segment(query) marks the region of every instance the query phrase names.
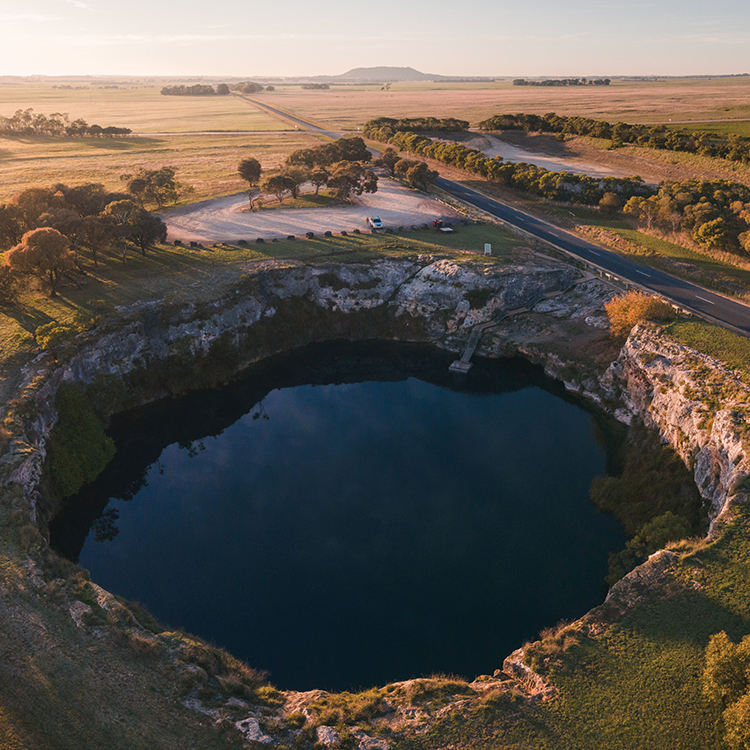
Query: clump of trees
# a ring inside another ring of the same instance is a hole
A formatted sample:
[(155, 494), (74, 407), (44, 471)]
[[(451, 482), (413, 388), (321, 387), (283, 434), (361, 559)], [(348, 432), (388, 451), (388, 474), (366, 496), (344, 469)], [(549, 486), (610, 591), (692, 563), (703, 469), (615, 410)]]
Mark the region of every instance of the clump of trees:
[(718, 157), (737, 162), (750, 163), (750, 139), (736, 134), (727, 135), (705, 132), (687, 132), (668, 128), (664, 125), (648, 125), (619, 122), (615, 123), (583, 117), (568, 117), (550, 113), (541, 116), (533, 114), (502, 114), (491, 117), (479, 123), (481, 129), (487, 131), (519, 130), (566, 135), (583, 135), (610, 140), (613, 147), (629, 144), (658, 149), (692, 153), (704, 156)]
[(663, 182), (656, 193), (648, 197), (632, 197), (623, 207), (624, 212), (635, 217), (640, 225), (647, 231), (659, 230), (666, 233), (681, 234), (706, 250), (717, 250), (741, 256), (750, 255), (750, 187), (726, 180), (715, 180), (709, 181), (692, 178), (679, 182)]
[(639, 291), (631, 291), (621, 296), (615, 297), (604, 305), (610, 324), (610, 332), (613, 337), (618, 339), (627, 337), (634, 326), (644, 322), (667, 322), (674, 319), (675, 311), (670, 305), (662, 300)]
[(327, 90), (330, 88), (329, 84), (323, 83), (307, 83), (302, 85), (302, 89), (311, 90)]
[(610, 85), (611, 81), (609, 78), (592, 79), (582, 78), (566, 78), (562, 79), (529, 80), (525, 79), (513, 79), (513, 86), (542, 86), (551, 87), (580, 86), (592, 85), (603, 86)]
[(59, 183), (49, 188), (34, 187), (20, 192), (0, 207), (0, 248), (6, 250), (0, 274), (0, 293), (11, 294), (18, 279), (25, 277), (36, 277), (55, 295), (62, 280), (66, 278), (73, 280), (72, 272), (85, 272), (83, 261), (85, 252), (96, 267), (103, 252), (114, 249), (124, 261), (129, 247), (138, 249), (144, 256), (151, 245), (166, 241), (167, 228), (161, 219), (144, 208), (140, 200), (131, 193), (107, 191), (103, 185), (94, 183), (72, 186)]
[[(286, 196), (298, 197), (302, 185), (308, 182), (314, 184), (316, 196), (322, 186), (328, 186), (341, 200), (349, 200), (352, 196), (377, 191), (377, 176), (363, 165), (370, 163), (372, 156), (361, 137), (349, 137), (336, 140), (313, 148), (301, 149), (290, 154), (283, 168), (260, 182), (259, 192), (275, 196), (281, 204)], [(251, 185), (250, 198), (254, 203), (253, 186), (260, 180), (261, 166), (256, 159), (244, 159), (238, 166), (238, 172)]]
[[(245, 81), (232, 85), (230, 89), (242, 94), (253, 94), (258, 93), (264, 90), (264, 86), (259, 83), (251, 81)], [(273, 90), (272, 87), (268, 90)]]
[(154, 204), (160, 209), (169, 203), (175, 203), (183, 195), (192, 192), (192, 187), (181, 183), (176, 180), (176, 167), (165, 166), (154, 170), (139, 169), (135, 175), (129, 174), (120, 175), (120, 179), (127, 183), (128, 193), (133, 196), (142, 207), (147, 203)]
[(111, 126), (103, 127), (96, 124), (89, 125), (84, 119), (70, 120), (67, 113), (55, 113), (48, 115), (39, 113), (35, 114), (32, 108), (24, 110), (19, 109), (10, 117), (0, 117), (0, 135), (13, 136), (80, 137), (88, 136), (93, 137), (113, 137), (129, 135), (132, 131), (128, 128)]
[(395, 118), (381, 117), (370, 120), (366, 123), (363, 130), (364, 136), (387, 143), (396, 133), (405, 132), (423, 133), (428, 132), (460, 132), (468, 130), (470, 122), (450, 117), (446, 118), (425, 117), (407, 118)]
[(222, 83), (215, 87), (209, 84), (181, 85), (165, 86), (160, 90), (161, 95), (172, 96), (220, 96), (229, 94), (230, 90), (228, 84)]
[(439, 175), (437, 171), (429, 169), (425, 162), (402, 158), (394, 149), (388, 147), (374, 163), (377, 167), (385, 168), (391, 177), (399, 176), (414, 188), (425, 190), (436, 180)]

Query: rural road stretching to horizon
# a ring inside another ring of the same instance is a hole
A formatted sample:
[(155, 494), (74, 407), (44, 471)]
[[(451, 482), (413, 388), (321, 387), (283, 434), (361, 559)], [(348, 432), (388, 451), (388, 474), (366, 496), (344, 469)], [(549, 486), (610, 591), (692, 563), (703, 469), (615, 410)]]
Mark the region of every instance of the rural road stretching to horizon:
[[(553, 245), (620, 278), (639, 285), (664, 296), (683, 308), (744, 335), (750, 337), (750, 307), (658, 270), (637, 264), (599, 246), (584, 240), (556, 226), (446, 178), (440, 177), (435, 184), (450, 195), (540, 239)], [(333, 138), (341, 137), (341, 132), (325, 129), (298, 117), (248, 97), (241, 97), (252, 104), (294, 123), (307, 130)]]

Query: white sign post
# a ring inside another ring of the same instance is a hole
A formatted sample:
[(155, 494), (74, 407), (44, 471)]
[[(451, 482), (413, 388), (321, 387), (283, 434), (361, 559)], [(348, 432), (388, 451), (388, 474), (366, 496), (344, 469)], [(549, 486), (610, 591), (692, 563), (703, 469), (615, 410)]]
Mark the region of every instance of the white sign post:
[(491, 244), (489, 243), (485, 243), (484, 246), (484, 255), (486, 256), (490, 256), (492, 255)]

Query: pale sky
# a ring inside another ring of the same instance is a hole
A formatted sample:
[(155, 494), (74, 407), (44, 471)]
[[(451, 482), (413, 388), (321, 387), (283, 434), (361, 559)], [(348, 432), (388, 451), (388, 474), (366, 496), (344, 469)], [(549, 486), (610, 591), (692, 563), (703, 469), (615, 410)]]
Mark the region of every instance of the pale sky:
[(0, 0), (0, 75), (46, 75), (95, 74), (194, 76), (303, 76), (340, 74), (354, 67), (383, 65), (410, 66), (424, 72), (446, 75), (551, 76), (676, 75), (750, 73), (750, 0), (656, 0), (631, 2), (580, 0), (435, 0), (429, 2), (333, 0), (93, 0)]

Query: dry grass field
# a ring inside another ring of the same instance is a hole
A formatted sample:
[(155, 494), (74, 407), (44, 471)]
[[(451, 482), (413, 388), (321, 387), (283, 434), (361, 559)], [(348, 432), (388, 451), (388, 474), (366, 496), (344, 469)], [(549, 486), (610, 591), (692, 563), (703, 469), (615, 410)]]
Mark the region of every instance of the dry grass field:
[(291, 111), (332, 127), (355, 130), (370, 119), (379, 116), (401, 117), (423, 115), (468, 119), (474, 124), (492, 115), (503, 112), (522, 112), (542, 114), (552, 112), (618, 121), (647, 123), (696, 120), (721, 120), (729, 118), (750, 118), (750, 77), (686, 78), (651, 81), (614, 80), (609, 87), (514, 87), (509, 81), (492, 83), (394, 83), (388, 91), (382, 91), (380, 86), (334, 86), (328, 90), (304, 90), (297, 86), (277, 86), (274, 92), (256, 95), (257, 99)]
[(161, 84), (112, 89), (95, 86), (81, 89), (54, 89), (50, 83), (39, 84), (11, 85), (0, 83), (0, 115), (8, 117), (19, 109), (32, 109), (39, 114), (67, 113), (71, 119), (82, 118), (91, 124), (95, 123), (105, 127), (110, 125), (129, 128), (137, 133), (165, 132), (218, 131), (260, 131), (289, 129), (288, 125), (270, 117), (262, 111), (233, 96), (202, 97), (198, 96), (165, 96), (160, 94)]
[(152, 169), (167, 165), (178, 167), (177, 179), (196, 188), (191, 199), (202, 199), (244, 190), (247, 184), (237, 176), (237, 165), (242, 158), (256, 157), (265, 169), (277, 168), (292, 151), (318, 144), (319, 140), (307, 132), (284, 132), (233, 134), (170, 134), (107, 139), (0, 138), (0, 202), (6, 201), (15, 193), (32, 186), (48, 186), (58, 182), (73, 184), (96, 182), (114, 190), (123, 188), (120, 174), (132, 174), (140, 168)]

